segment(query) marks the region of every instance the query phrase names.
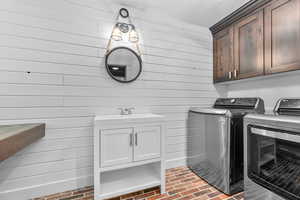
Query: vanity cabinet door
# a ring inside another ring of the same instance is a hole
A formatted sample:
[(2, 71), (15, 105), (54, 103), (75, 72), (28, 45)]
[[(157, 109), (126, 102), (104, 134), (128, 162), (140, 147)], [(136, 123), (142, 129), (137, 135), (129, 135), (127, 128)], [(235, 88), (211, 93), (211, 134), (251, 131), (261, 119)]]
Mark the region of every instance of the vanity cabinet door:
[(234, 49), (235, 67), (234, 76), (238, 76), (239, 79), (252, 77), (262, 75), (264, 74), (264, 54), (263, 49), (264, 45), (263, 36), (263, 11), (258, 11), (258, 12), (250, 16), (243, 19), (236, 24), (234, 30)]
[(293, 70), (300, 69), (300, 58), (299, 54), (300, 50), (300, 0), (279, 0), (274, 2), (265, 8), (265, 39), (266, 69), (266, 73), (270, 74), (272, 73), (288, 71)]
[(214, 54), (213, 62), (214, 68), (213, 66), (214, 72), (214, 82), (220, 82), (230, 80), (234, 79), (233, 78), (233, 73), (232, 75), (233, 67), (233, 29), (234, 28), (230, 27), (217, 33), (213, 36), (213, 56)]
[(101, 167), (128, 163), (133, 161), (133, 129), (129, 128), (127, 129), (117, 129), (105, 130), (101, 130), (101, 135), (100, 140), (101, 148), (100, 153), (101, 151), (101, 156), (100, 161), (101, 159)]
[(150, 159), (159, 158), (161, 155), (161, 127), (159, 126), (150, 126), (148, 127), (138, 127), (135, 129), (134, 150), (134, 161), (138, 161)]

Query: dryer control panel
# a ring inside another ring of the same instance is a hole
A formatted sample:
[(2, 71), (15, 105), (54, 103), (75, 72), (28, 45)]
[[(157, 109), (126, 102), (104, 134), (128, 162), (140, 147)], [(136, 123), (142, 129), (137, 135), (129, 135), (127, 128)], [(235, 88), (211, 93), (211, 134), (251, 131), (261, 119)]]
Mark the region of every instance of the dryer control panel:
[(300, 115), (300, 99), (292, 98), (283, 98), (285, 99), (281, 99), (278, 101), (274, 110), (275, 113), (281, 115)]

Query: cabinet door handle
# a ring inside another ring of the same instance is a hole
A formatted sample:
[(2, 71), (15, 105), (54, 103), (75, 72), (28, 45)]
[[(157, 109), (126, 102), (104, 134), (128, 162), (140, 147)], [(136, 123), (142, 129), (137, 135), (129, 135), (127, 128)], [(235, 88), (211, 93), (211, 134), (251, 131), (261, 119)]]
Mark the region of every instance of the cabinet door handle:
[(228, 72), (229, 79), (233, 78), (232, 77), (232, 72), (230, 72), (232, 71)]
[(133, 146), (133, 134), (131, 132), (130, 137), (130, 146)]
[(138, 143), (138, 135), (139, 134), (135, 133), (135, 144), (137, 147)]
[(237, 78), (237, 73), (238, 73), (236, 69), (234, 71), (234, 78)]

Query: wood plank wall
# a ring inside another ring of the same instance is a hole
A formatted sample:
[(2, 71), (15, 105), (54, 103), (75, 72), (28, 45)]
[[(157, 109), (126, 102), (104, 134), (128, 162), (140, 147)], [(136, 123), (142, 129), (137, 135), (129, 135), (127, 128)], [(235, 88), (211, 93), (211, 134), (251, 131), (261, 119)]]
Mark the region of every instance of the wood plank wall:
[(103, 59), (107, 42), (117, 11), (111, 8), (107, 0), (2, 0), (0, 11), (0, 124), (15, 123), (46, 122), (46, 137), (28, 148), (0, 164), (0, 200), (25, 199), (76, 188), (92, 184), (92, 128), (93, 116), (101, 114), (118, 114), (117, 108), (125, 106), (136, 107), (136, 112), (150, 112), (166, 115), (168, 120), (167, 151), (168, 167), (174, 167), (185, 163), (186, 151), (186, 127), (187, 111), (190, 106), (209, 106), (219, 95), (212, 83), (212, 51), (210, 34), (207, 28), (193, 26), (165, 17), (158, 20), (143, 16), (144, 10), (131, 9), (133, 20), (141, 34), (144, 65), (142, 76), (135, 82), (130, 84), (121, 84), (114, 81), (107, 75), (103, 63)]

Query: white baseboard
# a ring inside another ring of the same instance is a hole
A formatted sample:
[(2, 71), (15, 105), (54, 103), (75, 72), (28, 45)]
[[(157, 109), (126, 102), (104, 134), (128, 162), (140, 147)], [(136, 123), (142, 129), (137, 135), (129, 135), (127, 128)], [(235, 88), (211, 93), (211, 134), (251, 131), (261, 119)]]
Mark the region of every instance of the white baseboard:
[(184, 157), (168, 160), (166, 162), (166, 167), (167, 169), (183, 166), (187, 166), (187, 158), (191, 159), (191, 161), (198, 162), (204, 160), (205, 158), (204, 154), (200, 154), (192, 157)]
[(93, 177), (91, 176), (85, 176), (83, 177), (79, 177), (72, 179), (65, 180), (56, 182), (53, 182), (41, 185), (37, 185), (30, 187), (23, 188), (19, 188), (15, 190), (11, 190), (3, 192), (0, 193), (0, 199), (3, 200), (26, 200), (38, 197), (49, 195), (76, 189), (92, 185), (93, 183)]
[(187, 166), (187, 158), (185, 157), (180, 157), (182, 158), (178, 158), (169, 160), (166, 161), (166, 167), (167, 169), (183, 166)]

